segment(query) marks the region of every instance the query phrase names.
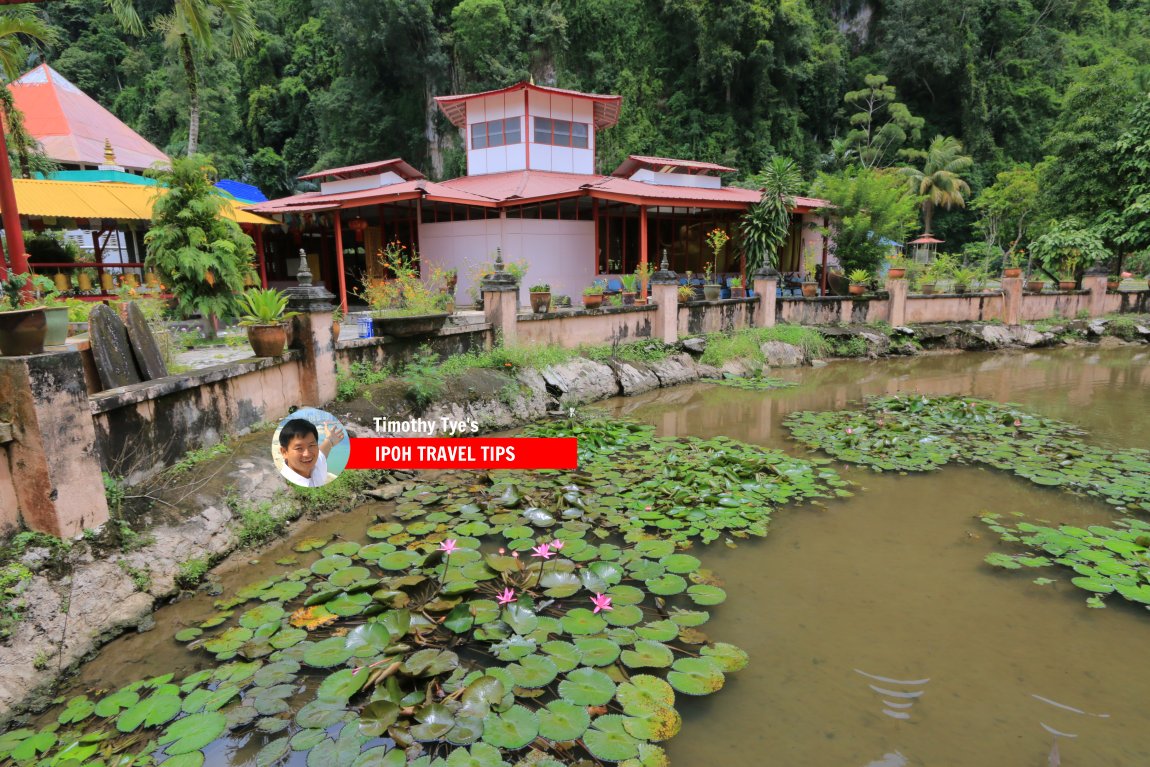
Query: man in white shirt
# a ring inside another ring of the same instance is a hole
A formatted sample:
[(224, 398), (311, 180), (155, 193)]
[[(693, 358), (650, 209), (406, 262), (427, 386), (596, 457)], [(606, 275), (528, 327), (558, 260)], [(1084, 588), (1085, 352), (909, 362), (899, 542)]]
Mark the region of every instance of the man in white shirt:
[(280, 450), (285, 464), (281, 472), (286, 479), (294, 484), (304, 487), (320, 487), (335, 477), (328, 473), (327, 458), (333, 447), (341, 441), (346, 435), (343, 429), (337, 424), (333, 426), (325, 424), (325, 438), (321, 445), (319, 441), (319, 432), (312, 422), (297, 417), (286, 422), (281, 429), (279, 437)]

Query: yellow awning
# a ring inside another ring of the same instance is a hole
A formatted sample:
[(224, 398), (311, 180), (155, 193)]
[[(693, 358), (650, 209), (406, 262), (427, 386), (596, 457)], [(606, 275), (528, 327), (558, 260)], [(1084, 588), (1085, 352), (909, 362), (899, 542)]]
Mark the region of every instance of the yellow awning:
[[(134, 221), (152, 221), (152, 204), (157, 192), (166, 193), (161, 187), (113, 182), (81, 182), (25, 179), (13, 179), (19, 215), (41, 218)], [(245, 204), (225, 198), (224, 214), (241, 224), (276, 225), (276, 221), (256, 215), (241, 208)]]

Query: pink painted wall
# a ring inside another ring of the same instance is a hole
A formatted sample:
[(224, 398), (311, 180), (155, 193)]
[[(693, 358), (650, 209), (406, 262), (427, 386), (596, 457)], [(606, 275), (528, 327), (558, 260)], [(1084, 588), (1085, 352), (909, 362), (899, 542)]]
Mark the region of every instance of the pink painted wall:
[(703, 302), (678, 306), (678, 330), (680, 337), (704, 333), (727, 332), (752, 326), (754, 312), (758, 302), (754, 300), (740, 301)]
[(961, 296), (943, 296), (935, 297), (911, 296), (907, 298), (905, 322), (912, 323), (1003, 320), (1003, 298), (999, 293), (989, 294), (984, 293)]
[(569, 295), (575, 304), (581, 300), (582, 290), (594, 280), (594, 223), (589, 221), (541, 220), (499, 218), (482, 221), (420, 224), (421, 260), (425, 276), (433, 266), (458, 269), (459, 279), (456, 295), (459, 303), (470, 303), (470, 288), (475, 285), (474, 273), (480, 264), (494, 259), (497, 248), (502, 248), (504, 262), (527, 260), (528, 271), (520, 290), (520, 301), (526, 303), (530, 284), (550, 283), (553, 294)]
[(560, 317), (541, 320), (530, 320), (520, 319), (517, 323), (518, 344), (553, 344), (572, 349), (581, 345), (597, 345), (614, 341), (626, 342), (652, 337), (656, 323), (656, 315), (654, 307), (634, 310), (598, 311), (592, 313), (564, 314)]
[[(1021, 313), (1021, 321), (1028, 321), (1058, 317), (1074, 319), (1080, 311), (1088, 311), (1090, 307), (1090, 294), (1084, 291), (1078, 291), (1071, 293), (1023, 294)], [(1117, 310), (1119, 296), (1107, 296), (1107, 311)]]

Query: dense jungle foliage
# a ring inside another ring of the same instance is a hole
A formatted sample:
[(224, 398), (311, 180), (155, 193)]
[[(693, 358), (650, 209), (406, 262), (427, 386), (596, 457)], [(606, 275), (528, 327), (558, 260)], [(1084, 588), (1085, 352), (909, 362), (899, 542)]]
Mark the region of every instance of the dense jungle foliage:
[[(689, 158), (733, 164), (749, 181), (776, 153), (796, 158), (808, 183), (827, 173), (815, 189), (846, 183), (845, 195), (873, 199), (876, 190), (860, 190), (874, 172), (906, 165), (916, 193), (933, 199), (933, 230), (956, 248), (1019, 248), (1055, 223), (1093, 230), (1112, 252), (1139, 252), (1150, 246), (1150, 99), (1150, 0), (877, 0), (335, 0), (191, 0), (212, 15), (215, 39), (181, 49), (172, 0), (135, 0), (143, 34), (129, 34), (111, 10), (129, 0), (54, 0), (37, 11), (59, 32), (55, 41), (29, 53), (29, 66), (43, 59), (167, 152), (185, 153), (188, 142), (187, 50), (194, 56), (201, 102), (200, 151), (211, 154), (221, 173), (257, 184), (274, 196), (297, 190), (296, 176), (311, 169), (399, 156), (437, 178), (461, 174), (465, 162), (458, 132), (435, 109), (432, 96), (494, 88), (532, 77), (536, 83), (625, 96), (619, 125), (601, 134), (597, 162), (607, 173), (630, 152)], [(220, 9), (250, 1), (254, 29), (234, 52), (236, 27)], [(944, 175), (931, 180), (931, 157)]]

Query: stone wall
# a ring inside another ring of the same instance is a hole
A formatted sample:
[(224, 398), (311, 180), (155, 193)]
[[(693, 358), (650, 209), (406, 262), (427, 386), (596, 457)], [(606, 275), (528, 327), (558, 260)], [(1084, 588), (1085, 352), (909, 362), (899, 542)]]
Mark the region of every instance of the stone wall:
[(619, 341), (624, 342), (653, 337), (657, 306), (651, 305), (640, 306), (612, 307), (591, 311), (578, 308), (545, 314), (517, 315), (518, 344), (551, 344), (571, 348)]
[(906, 301), (905, 323), (957, 322), (1005, 321), (1003, 310), (1003, 295), (999, 293), (974, 293), (972, 294), (946, 294), (909, 296)]
[(678, 327), (680, 336), (719, 332), (728, 332), (753, 326), (753, 316), (759, 298), (744, 298), (713, 301), (692, 302), (678, 307)]
[(102, 469), (133, 484), (173, 464), (189, 451), (213, 445), (230, 436), (245, 433), (257, 424), (278, 419), (286, 415), (290, 407), (308, 404), (302, 397), (300, 351), (291, 351), (281, 358), (262, 358), (222, 365), (99, 393), (89, 399), (96, 430), (99, 459)]
[(490, 348), (493, 341), (493, 335), (490, 324), (482, 323), (460, 326), (446, 326), (434, 337), (401, 338), (381, 337), (346, 339), (337, 342), (335, 348), (335, 360), (338, 371), (346, 371), (353, 363), (365, 363), (375, 368), (383, 368), (406, 363), (420, 348), (427, 346), (442, 359), (452, 356)]

